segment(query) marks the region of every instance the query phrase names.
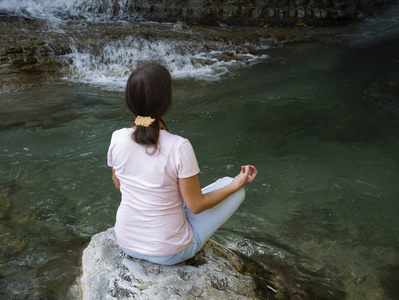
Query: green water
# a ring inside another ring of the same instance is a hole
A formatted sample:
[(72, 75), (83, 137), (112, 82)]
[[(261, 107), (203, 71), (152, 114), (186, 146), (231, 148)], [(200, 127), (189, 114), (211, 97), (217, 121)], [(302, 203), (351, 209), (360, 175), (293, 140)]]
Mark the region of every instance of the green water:
[[(269, 51), (270, 58), (261, 63), (231, 70), (232, 77), (215, 83), (182, 80), (174, 83), (174, 105), (166, 120), (172, 132), (191, 139), (201, 168), (200, 179), (202, 187), (223, 176), (235, 176), (241, 164), (254, 164), (260, 172), (255, 182), (247, 188), (247, 198), (235, 215), (215, 234), (215, 239), (268, 266), (280, 268), (285, 276), (283, 280), (296, 283), (316, 299), (394, 299), (398, 292), (399, 221), (397, 217), (399, 189), (399, 101), (398, 38), (390, 38), (385, 43), (356, 45), (302, 42)], [(26, 123), (5, 128), (0, 133), (0, 298), (60, 298), (78, 273), (81, 251), (92, 235), (113, 226), (120, 197), (111, 180), (111, 174), (105, 159), (111, 133), (118, 128), (130, 126), (132, 119), (124, 107), (123, 92), (108, 92), (92, 86), (62, 85), (51, 87), (39, 87), (24, 91), (0, 95), (2, 102), (20, 101), (22, 110), (9, 117), (19, 114), (28, 115)], [(38, 103), (55, 103), (44, 110)]]

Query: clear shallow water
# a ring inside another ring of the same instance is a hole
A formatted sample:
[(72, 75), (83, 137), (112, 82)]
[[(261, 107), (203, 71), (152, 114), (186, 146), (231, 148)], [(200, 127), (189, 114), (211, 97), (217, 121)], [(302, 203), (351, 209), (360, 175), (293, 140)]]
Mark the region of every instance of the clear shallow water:
[(340, 299), (344, 297), (340, 290), (350, 299), (377, 299), (394, 298), (396, 293), (398, 250), (398, 222), (396, 217), (398, 206), (398, 108), (397, 63), (396, 58), (397, 40), (390, 40), (389, 47), (378, 53), (374, 47), (336, 47), (326, 48), (322, 45), (307, 44), (297, 45), (287, 50), (288, 60), (272, 56), (272, 61), (264, 65), (263, 75), (254, 76), (248, 89), (250, 94), (240, 96), (240, 106), (233, 122), (238, 122), (235, 135), (241, 138), (233, 142), (236, 155), (242, 160), (248, 155), (261, 170), (260, 179), (252, 189), (252, 196), (257, 200), (244, 202), (242, 209), (217, 237), (231, 246), (268, 264), (287, 265), (287, 277), (315, 291), (317, 298), (322, 296)]
[[(234, 176), (242, 162), (257, 165), (259, 175), (255, 183), (247, 187), (247, 199), (236, 213), (215, 236), (216, 239), (266, 265), (281, 270), (285, 281), (297, 283), (317, 299), (394, 299), (398, 293), (399, 222), (397, 218), (399, 189), (399, 136), (398, 27), (381, 25), (382, 32), (372, 19), (361, 26), (341, 43), (330, 44), (303, 42), (268, 51), (269, 58), (251, 66), (230, 68), (231, 78), (211, 83), (192, 80), (175, 81), (175, 105), (166, 120), (172, 132), (189, 138), (195, 149), (201, 167), (200, 179), (203, 186), (222, 176)], [(93, 86), (76, 84), (51, 87), (39, 87), (20, 92), (0, 95), (2, 103), (17, 101), (31, 109), (22, 112), (36, 117), (25, 124), (3, 129), (0, 133), (0, 295), (6, 298), (60, 298), (78, 273), (80, 252), (91, 235), (113, 226), (120, 196), (113, 186), (105, 157), (112, 130), (130, 125), (132, 119), (124, 108), (122, 92), (111, 92)], [(392, 13), (386, 20), (394, 22), (398, 18)]]

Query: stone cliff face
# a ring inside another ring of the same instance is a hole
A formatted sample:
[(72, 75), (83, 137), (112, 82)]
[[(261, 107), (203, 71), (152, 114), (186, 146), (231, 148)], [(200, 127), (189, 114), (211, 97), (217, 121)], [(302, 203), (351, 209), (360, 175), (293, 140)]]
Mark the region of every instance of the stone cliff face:
[(379, 5), (391, 2), (390, 0), (280, 0), (254, 0), (250, 1), (230, 0), (182, 0), (178, 1), (170, 0), (159, 1), (151, 0), (135, 1), (134, 8), (138, 15), (147, 20), (160, 21), (175, 22), (179, 20), (189, 23), (194, 23), (210, 25), (215, 24), (240, 25), (295, 24), (299, 20), (307, 24), (322, 25), (330, 25), (351, 19), (364, 18), (373, 13), (373, 7)]

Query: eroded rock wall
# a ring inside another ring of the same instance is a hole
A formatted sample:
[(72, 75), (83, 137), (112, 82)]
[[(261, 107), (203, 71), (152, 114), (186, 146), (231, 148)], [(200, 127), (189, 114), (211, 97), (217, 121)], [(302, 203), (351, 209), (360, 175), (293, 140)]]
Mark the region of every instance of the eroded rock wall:
[(349, 20), (363, 18), (372, 14), (374, 7), (383, 4), (390, 2), (392, 0), (281, 0), (254, 0), (250, 1), (230, 0), (216, 0), (212, 1), (200, 0), (188, 0), (174, 1), (170, 0), (160, 1), (149, 0), (135, 1), (135, 9), (138, 14), (146, 20), (175, 22), (179, 20), (189, 23), (194, 23), (210, 25), (215, 24), (240, 25), (255, 25), (280, 24), (285, 25), (294, 24), (300, 20), (308, 24), (321, 25), (330, 25)]

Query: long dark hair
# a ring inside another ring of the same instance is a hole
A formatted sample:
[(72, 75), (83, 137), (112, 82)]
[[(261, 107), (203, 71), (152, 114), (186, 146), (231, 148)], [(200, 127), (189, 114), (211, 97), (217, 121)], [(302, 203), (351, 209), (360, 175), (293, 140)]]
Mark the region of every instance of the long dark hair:
[(139, 144), (149, 147), (153, 146), (154, 150), (152, 154), (156, 152), (158, 148), (160, 125), (168, 131), (167, 127), (162, 117), (168, 112), (172, 104), (172, 82), (170, 72), (164, 67), (156, 63), (149, 63), (137, 68), (130, 76), (127, 82), (125, 96), (126, 103), (130, 111), (136, 116), (150, 117), (157, 119), (149, 127), (137, 126), (132, 136), (133, 140)]

